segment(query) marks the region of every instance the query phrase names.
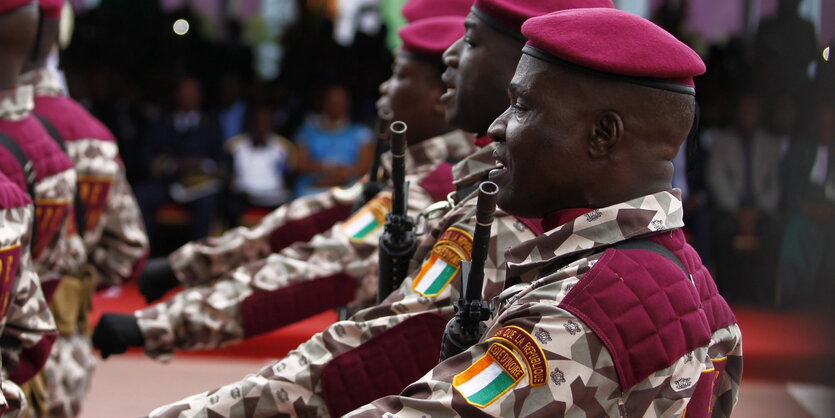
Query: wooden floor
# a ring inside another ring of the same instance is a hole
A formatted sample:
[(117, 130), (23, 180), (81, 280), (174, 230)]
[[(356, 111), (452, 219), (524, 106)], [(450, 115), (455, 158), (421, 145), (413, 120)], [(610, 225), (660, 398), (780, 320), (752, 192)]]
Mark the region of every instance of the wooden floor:
[[(256, 372), (267, 361), (211, 358), (178, 358), (166, 366), (139, 355), (128, 355), (99, 362), (92, 389), (80, 418), (121, 417), (132, 417), (143, 416), (156, 407), (236, 380), (247, 374)], [(744, 382), (734, 418), (761, 418), (765, 417), (798, 418), (835, 418), (835, 388), (820, 386), (769, 382), (752, 380)]]

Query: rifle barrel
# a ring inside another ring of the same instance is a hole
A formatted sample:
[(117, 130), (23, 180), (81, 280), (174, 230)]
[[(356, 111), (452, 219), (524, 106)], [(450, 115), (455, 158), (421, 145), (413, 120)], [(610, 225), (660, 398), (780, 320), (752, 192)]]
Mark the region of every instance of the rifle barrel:
[(394, 187), (394, 191), (392, 201), (392, 213), (396, 215), (406, 215), (405, 188), (405, 170), (406, 138), (407, 124), (401, 121), (395, 121), (390, 125), (391, 135), (392, 173), (392, 183)]
[(480, 300), (482, 297), (482, 289), (484, 273), (484, 265), (488, 256), (489, 244), (491, 233), (491, 228), (495, 213), (497, 196), (499, 188), (496, 183), (489, 181), (484, 181), (479, 186), (479, 191), (476, 209), (476, 225), (474, 233), (472, 259), (472, 263), (470, 271), (470, 276), (467, 281), (467, 288), (463, 290), (466, 300)]

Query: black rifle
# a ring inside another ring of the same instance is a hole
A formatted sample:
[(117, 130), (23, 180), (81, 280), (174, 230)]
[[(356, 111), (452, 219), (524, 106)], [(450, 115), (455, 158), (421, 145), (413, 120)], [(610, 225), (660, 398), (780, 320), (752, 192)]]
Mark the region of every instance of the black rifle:
[(382, 155), (388, 150), (389, 134), (389, 127), (394, 116), (392, 110), (387, 108), (382, 108), (378, 110), (377, 129), (377, 138), (375, 146), (373, 162), (370, 168), (368, 181), (363, 186), (362, 194), (355, 204), (354, 212), (368, 202), (382, 190), (384, 182), (380, 177), (379, 172)]
[(398, 287), (406, 276), (410, 260), (416, 249), (415, 222), (413, 218), (407, 215), (408, 184), (405, 180), (406, 124), (400, 120), (391, 124), (392, 183), (393, 187), (392, 210), (387, 216), (383, 234), (380, 238), (379, 247), (379, 265), (377, 302), (379, 303)]
[(461, 295), (454, 305), (455, 311), (455, 317), (450, 320), (445, 328), (440, 357), (441, 361), (465, 351), (474, 344), (478, 342), (486, 329), (484, 321), (493, 315), (489, 305), (482, 297), (482, 289), (484, 277), (484, 263), (487, 258), (491, 233), (491, 228), (495, 212), (498, 189), (496, 183), (485, 181), (480, 184), (476, 212), (476, 224), (473, 241), (472, 261), (461, 261)]

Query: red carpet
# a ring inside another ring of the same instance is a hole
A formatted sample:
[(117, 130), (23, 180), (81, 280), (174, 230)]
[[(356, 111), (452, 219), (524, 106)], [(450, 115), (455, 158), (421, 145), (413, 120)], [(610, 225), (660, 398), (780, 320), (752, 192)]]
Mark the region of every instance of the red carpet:
[[(803, 381), (835, 385), (835, 338), (835, 328), (832, 316), (822, 313), (784, 312), (759, 308), (735, 307), (735, 311), (743, 333), (743, 344), (745, 364), (744, 377), (748, 379), (758, 379), (784, 381)], [(224, 356), (254, 358), (279, 358), (336, 320), (336, 313), (329, 311), (295, 324), (230, 347), (212, 351), (196, 352), (179, 352), (177, 356)], [(105, 294), (99, 294), (94, 302), (93, 322), (97, 321), (102, 312), (130, 313), (145, 306), (144, 300), (134, 285), (126, 285), (117, 297), (109, 297)]]

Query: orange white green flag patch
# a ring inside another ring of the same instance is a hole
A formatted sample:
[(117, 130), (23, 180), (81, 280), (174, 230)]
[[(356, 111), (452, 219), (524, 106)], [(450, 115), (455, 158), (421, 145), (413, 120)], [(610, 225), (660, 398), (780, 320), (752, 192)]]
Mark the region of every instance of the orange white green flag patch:
[(364, 239), (376, 230), (385, 224), (386, 216), (391, 209), (391, 197), (387, 194), (381, 194), (370, 201), (346, 222), (342, 227), (344, 232), (348, 235), (351, 240), (359, 241)]
[(441, 236), (433, 248), (429, 259), (424, 264), (412, 284), (412, 289), (424, 297), (433, 297), (440, 294), (457, 274), (462, 260), (470, 260), (472, 249), (472, 236), (467, 232), (458, 228), (448, 228)]
[(462, 372), (453, 377), (453, 386), (465, 399), (470, 404), (480, 407), (486, 407), (499, 398), (516, 385), (525, 374), (524, 368), (514, 354), (508, 349), (499, 343), (493, 343), (488, 349), (486, 354)]

